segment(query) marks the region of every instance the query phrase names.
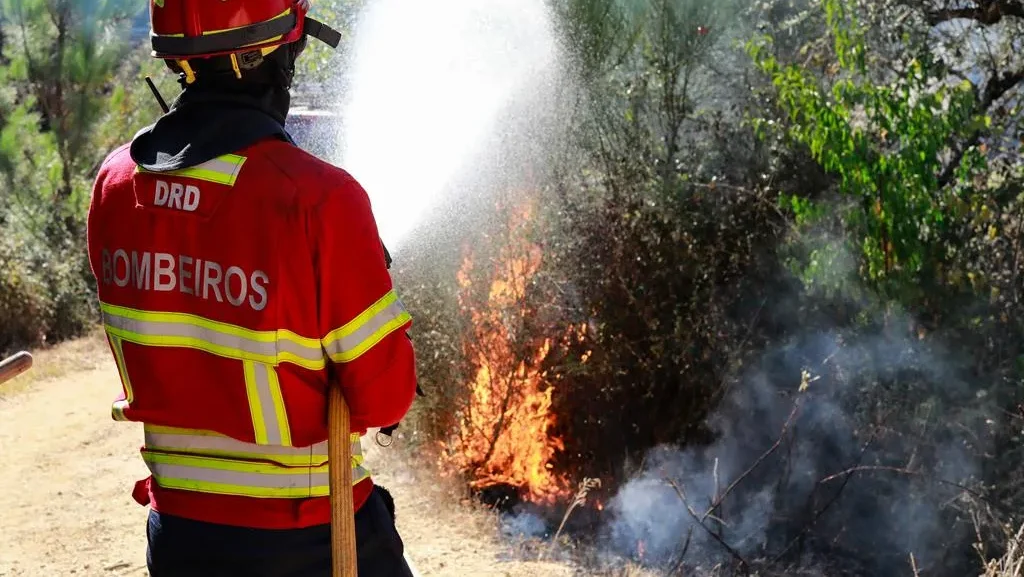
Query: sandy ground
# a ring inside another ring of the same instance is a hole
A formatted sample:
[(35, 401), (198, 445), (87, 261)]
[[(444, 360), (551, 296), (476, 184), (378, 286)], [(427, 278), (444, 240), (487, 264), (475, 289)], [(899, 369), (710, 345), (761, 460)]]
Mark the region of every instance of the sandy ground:
[[(94, 336), (38, 353), (32, 371), (0, 386), (0, 569), (0, 576), (148, 576), (145, 566), (145, 510), (130, 498), (133, 482), (149, 474), (137, 453), (141, 442), (141, 426), (111, 421), (108, 407), (119, 390), (116, 371), (102, 340)], [(578, 574), (565, 565), (515, 561), (497, 537), (496, 521), (489, 513), (450, 498), (442, 485), (426, 473), (408, 466), (395, 448), (380, 449), (367, 437), (363, 443), (378, 482), (392, 490), (396, 500), (399, 528), (418, 571), (424, 576), (474, 576), (529, 577), (566, 576)]]

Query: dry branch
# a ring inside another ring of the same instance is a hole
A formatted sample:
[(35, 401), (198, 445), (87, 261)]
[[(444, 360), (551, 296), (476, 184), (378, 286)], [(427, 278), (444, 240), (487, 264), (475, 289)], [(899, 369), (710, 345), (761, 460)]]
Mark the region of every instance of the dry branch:
[[(778, 562), (810, 531), (829, 508), (838, 501), (853, 475), (844, 478), (840, 486), (828, 501), (819, 509), (815, 512), (809, 521), (795, 537), (772, 559), (771, 563)], [(873, 432), (862, 446), (857, 458), (858, 464), (862, 460), (867, 450), (875, 439), (875, 433)], [(808, 506), (809, 508), (815, 493), (813, 491), (808, 499)]]
[(702, 521), (712, 514), (715, 510), (719, 508), (726, 497), (746, 478), (755, 470), (772, 454), (779, 448), (799, 410), (800, 406), (799, 403), (795, 403), (791, 412), (785, 421), (778, 437), (771, 447), (767, 450), (759, 457), (755, 461), (748, 469), (734, 480), (720, 495), (716, 496), (715, 501), (704, 515)]
[(1024, 525), (1022, 525), (1015, 535), (1007, 535), (1007, 542), (1006, 551), (1001, 559), (989, 561), (985, 568), (985, 572), (982, 577), (1024, 577)]
[(688, 513), (697, 525), (698, 525), (716, 541), (737, 561), (745, 572), (749, 573), (749, 563), (733, 548), (720, 536), (705, 525), (703, 521), (706, 518), (710, 511), (702, 516), (697, 514), (687, 500), (683, 491), (673, 480), (665, 478), (665, 480), (675, 491), (679, 497)]
[(891, 466), (869, 465), (860, 465), (839, 472), (819, 480), (819, 484), (824, 484), (833, 480), (851, 475), (858, 472), (871, 471), (884, 471), (897, 473), (905, 475), (928, 478), (937, 483), (955, 487), (979, 499), (987, 502), (986, 497), (977, 491), (959, 483), (939, 478), (935, 478), (925, 473), (914, 471), (904, 468)]

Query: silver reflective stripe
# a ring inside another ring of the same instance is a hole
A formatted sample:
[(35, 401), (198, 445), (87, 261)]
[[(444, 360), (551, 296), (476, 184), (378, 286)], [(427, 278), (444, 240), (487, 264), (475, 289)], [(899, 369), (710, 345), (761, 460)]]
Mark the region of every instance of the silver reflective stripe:
[(258, 445), (241, 441), (225, 436), (208, 434), (202, 435), (195, 434), (155, 432), (147, 429), (144, 434), (147, 448), (163, 451), (182, 451), (199, 453), (203, 451), (213, 451), (240, 456), (258, 457), (263, 456), (282, 456), (302, 458), (314, 466), (321, 465), (327, 461), (328, 455), (327, 441), (323, 441), (307, 447), (289, 447), (269, 445)]
[(196, 166), (196, 169), (218, 174), (224, 177), (222, 184), (229, 184), (233, 185), (245, 161), (244, 157), (232, 155), (226, 155), (221, 157), (209, 160)]
[(162, 337), (176, 337), (198, 339), (217, 345), (231, 349), (235, 349), (255, 354), (273, 357), (277, 352), (276, 342), (263, 342), (251, 340), (241, 336), (223, 333), (207, 327), (184, 323), (144, 321), (119, 316), (105, 312), (103, 314), (104, 322), (109, 326), (143, 336)]
[[(222, 457), (227, 456), (259, 459), (264, 458), (277, 461), (281, 457), (287, 458), (287, 462), (280, 460), (284, 464), (300, 464), (319, 467), (328, 461), (328, 441), (322, 441), (306, 447), (297, 447), (253, 444), (209, 431), (160, 426), (145, 424), (144, 429), (146, 448), (154, 451), (170, 453), (183, 453), (199, 456)], [(350, 449), (354, 464), (361, 464), (363, 458), (360, 436), (352, 433)]]
[(329, 475), (325, 472), (316, 472), (280, 473), (270, 474), (225, 470), (154, 462), (149, 463), (153, 474), (159, 478), (185, 480), (249, 487), (286, 489), (307, 488), (329, 485)]
[(364, 461), (360, 439), (356, 439), (351, 443), (350, 452), (351, 460), (354, 468), (353, 475), (354, 480), (357, 476), (357, 471), (362, 469), (362, 464)]
[[(264, 466), (257, 467), (264, 470), (241, 470), (231, 467), (230, 462), (220, 459), (212, 460), (209, 467), (198, 464), (187, 464), (190, 458), (186, 456), (182, 457), (166, 454), (144, 453), (145, 461), (156, 482), (162, 487), (219, 494), (226, 494), (257, 497), (286, 498), (299, 498), (329, 495), (329, 475), (323, 468), (281, 467), (268, 468)], [(353, 465), (352, 478), (353, 485), (369, 477), (370, 471), (359, 465)], [(245, 462), (235, 461), (244, 466)]]
[(123, 355), (123, 350), (122, 341), (119, 337), (108, 334), (108, 340), (114, 353), (115, 361), (123, 387), (125, 394), (125, 399), (116, 401), (112, 406), (111, 411), (112, 419), (116, 421), (129, 421), (124, 414), (124, 410), (129, 409), (131, 403), (134, 399), (134, 394), (129, 375), (127, 371)]
[(324, 349), (332, 359), (339, 362), (348, 362), (356, 358), (383, 338), (405, 323), (411, 318), (404, 305), (392, 291), (352, 322), (328, 335), (324, 340)]
[(278, 339), (277, 342), (278, 351), (292, 354), (297, 357), (311, 361), (323, 361), (323, 350), (319, 347), (315, 348), (305, 346), (300, 343), (286, 339)]
[[(321, 347), (306, 346), (293, 339), (279, 338), (279, 331), (251, 331), (226, 325), (219, 328), (220, 323), (178, 313), (149, 313), (138, 311), (130, 311), (132, 315), (156, 317), (160, 319), (148, 320), (117, 314), (115, 307), (104, 306), (103, 319), (109, 332), (125, 340), (147, 345), (164, 346), (180, 346), (196, 348), (231, 358), (257, 360), (275, 365), (282, 361), (292, 362), (308, 368), (319, 368), (323, 366), (324, 359)], [(246, 333), (258, 338), (247, 338)]]
[(370, 471), (362, 466), (360, 465), (353, 468), (352, 479), (353, 485), (363, 480), (364, 480), (370, 476)]
[[(329, 495), (329, 474), (324, 472), (312, 473), (265, 474), (222, 470), (170, 464), (151, 462), (148, 467), (159, 485), (168, 488), (213, 493), (258, 497), (297, 498), (323, 496)], [(352, 484), (354, 485), (369, 477), (369, 471), (361, 467), (354, 467), (352, 475)]]
[(257, 445), (291, 445), (289, 426), (281, 397), (280, 387), (272, 367), (264, 363), (245, 361), (244, 366), (246, 387)]

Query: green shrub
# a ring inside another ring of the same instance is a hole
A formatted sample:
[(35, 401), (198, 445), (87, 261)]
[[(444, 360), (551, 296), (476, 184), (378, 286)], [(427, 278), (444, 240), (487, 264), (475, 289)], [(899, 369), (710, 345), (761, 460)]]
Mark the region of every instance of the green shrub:
[(95, 301), (85, 249), (80, 243), (69, 241), (52, 247), (13, 227), (7, 227), (0, 241), (0, 352), (8, 352), (16, 349), (31, 348), (77, 336), (96, 319)]

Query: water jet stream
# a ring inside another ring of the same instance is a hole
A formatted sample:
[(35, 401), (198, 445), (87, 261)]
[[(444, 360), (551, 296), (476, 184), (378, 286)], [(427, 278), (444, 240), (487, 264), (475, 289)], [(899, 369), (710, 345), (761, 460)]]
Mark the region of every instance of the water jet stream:
[(363, 184), (371, 199), (383, 241), (391, 249), (398, 252), (412, 230), (444, 194), (456, 176), (471, 174), (470, 159), (496, 127), (497, 116), (536, 75), (554, 62), (555, 46), (549, 14), (543, 0), (442, 0), (423, 3), (415, 0), (379, 0), (368, 3), (357, 21), (345, 85), (350, 87), (342, 116), (337, 163)]

